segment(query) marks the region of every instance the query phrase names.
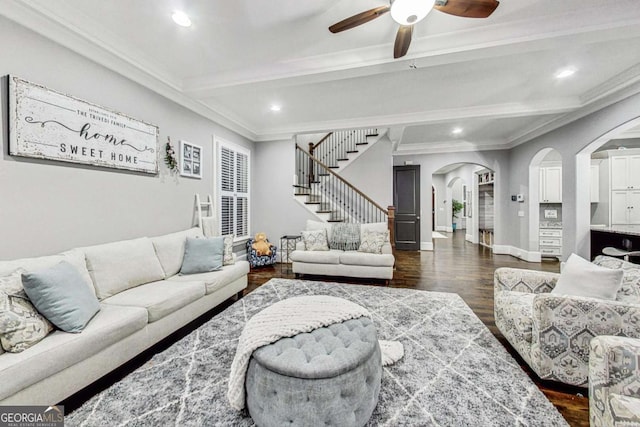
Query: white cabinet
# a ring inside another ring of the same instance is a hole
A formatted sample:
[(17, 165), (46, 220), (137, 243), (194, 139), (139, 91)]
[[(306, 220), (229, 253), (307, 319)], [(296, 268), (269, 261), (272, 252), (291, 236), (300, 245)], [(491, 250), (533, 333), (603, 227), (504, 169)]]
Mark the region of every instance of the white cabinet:
[(616, 156), (611, 158), (611, 186), (612, 190), (623, 190), (640, 189), (640, 155), (634, 155), (630, 156)]
[(600, 178), (599, 169), (600, 169), (598, 164), (592, 164), (590, 168), (590, 199), (591, 203), (596, 203), (600, 202), (600, 196), (599, 198), (600, 188)]
[(622, 190), (614, 190), (611, 194), (611, 220), (612, 224), (640, 224), (640, 190), (634, 190), (630, 191)]
[(562, 255), (562, 229), (550, 229), (540, 228), (539, 233), (539, 250), (542, 257), (556, 257)]
[(547, 167), (540, 167), (540, 192), (539, 199), (540, 203), (562, 203), (562, 166), (549, 166)]

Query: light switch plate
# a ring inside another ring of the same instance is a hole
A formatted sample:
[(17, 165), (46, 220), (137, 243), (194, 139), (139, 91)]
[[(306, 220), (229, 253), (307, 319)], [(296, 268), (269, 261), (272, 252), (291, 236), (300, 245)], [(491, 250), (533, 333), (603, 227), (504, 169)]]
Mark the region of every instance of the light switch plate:
[(525, 212), (521, 210), (519, 211), (518, 212), (518, 217), (523, 217), (525, 216)]

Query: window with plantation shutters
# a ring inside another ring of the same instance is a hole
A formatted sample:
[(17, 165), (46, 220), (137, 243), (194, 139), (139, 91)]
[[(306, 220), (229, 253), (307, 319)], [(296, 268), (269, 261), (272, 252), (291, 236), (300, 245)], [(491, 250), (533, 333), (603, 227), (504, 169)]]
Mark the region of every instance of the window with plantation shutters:
[(218, 144), (220, 204), (220, 235), (235, 234), (239, 239), (249, 237), (249, 188), (250, 152), (242, 147), (219, 141)]

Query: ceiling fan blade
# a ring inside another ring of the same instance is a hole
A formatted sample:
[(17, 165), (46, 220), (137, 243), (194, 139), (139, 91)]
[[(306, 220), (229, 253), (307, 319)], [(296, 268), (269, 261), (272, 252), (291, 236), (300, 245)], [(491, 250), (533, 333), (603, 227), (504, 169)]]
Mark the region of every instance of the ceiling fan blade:
[(486, 18), (492, 14), (499, 5), (499, 1), (495, 0), (437, 0), (433, 8), (442, 12), (456, 16), (474, 18)]
[(355, 15), (345, 19), (329, 27), (329, 31), (336, 33), (344, 31), (358, 26), (368, 22), (379, 17), (386, 13), (390, 11), (390, 6), (381, 6)]
[(394, 50), (394, 58), (396, 59), (405, 56), (408, 51), (411, 41), (412, 37), (413, 25), (407, 26), (400, 26), (397, 33), (395, 41)]

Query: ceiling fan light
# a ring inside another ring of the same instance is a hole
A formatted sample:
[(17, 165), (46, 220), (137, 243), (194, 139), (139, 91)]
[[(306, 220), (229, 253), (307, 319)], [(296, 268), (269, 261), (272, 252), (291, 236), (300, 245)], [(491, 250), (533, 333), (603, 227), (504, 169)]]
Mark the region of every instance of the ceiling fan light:
[(412, 25), (424, 19), (433, 8), (436, 0), (393, 0), (391, 6), (390, 12), (393, 19), (400, 25)]

